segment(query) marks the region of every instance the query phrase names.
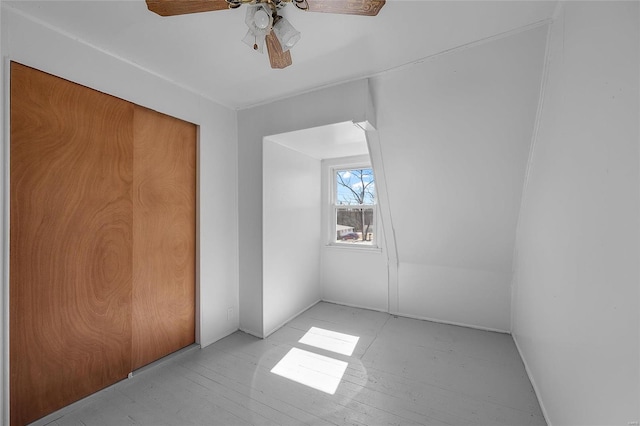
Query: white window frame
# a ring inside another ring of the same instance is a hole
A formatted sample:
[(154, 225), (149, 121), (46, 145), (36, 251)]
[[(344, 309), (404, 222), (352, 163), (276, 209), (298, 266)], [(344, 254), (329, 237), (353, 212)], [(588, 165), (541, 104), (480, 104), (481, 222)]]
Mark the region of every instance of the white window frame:
[[(326, 174), (324, 181), (325, 183), (326, 216), (325, 223), (325, 245), (331, 247), (349, 248), (356, 250), (380, 250), (378, 234), (380, 229), (377, 199), (377, 191), (373, 204), (357, 205), (345, 205), (337, 204), (337, 172), (341, 170), (366, 169), (373, 169), (370, 161), (367, 156), (358, 156), (354, 157), (350, 157), (327, 160), (323, 160), (323, 169)], [(337, 211), (341, 208), (362, 208), (371, 209), (373, 214), (373, 224), (374, 228), (373, 237), (370, 244), (345, 242), (337, 239)], [(374, 183), (376, 178), (374, 170)]]

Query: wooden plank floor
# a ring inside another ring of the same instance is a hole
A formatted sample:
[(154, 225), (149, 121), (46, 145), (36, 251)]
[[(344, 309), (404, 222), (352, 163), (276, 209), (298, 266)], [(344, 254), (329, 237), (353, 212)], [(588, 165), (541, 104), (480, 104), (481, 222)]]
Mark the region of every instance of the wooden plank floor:
[[(437, 425), (537, 425), (546, 423), (511, 336), (507, 335), (398, 317), (383, 313), (320, 302), (263, 341), (239, 331), (204, 349), (192, 350), (146, 370), (103, 391), (39, 423), (58, 426), (79, 425)], [(326, 393), (274, 374), (270, 371), (293, 347), (349, 363), (334, 395)], [(311, 326), (359, 337), (355, 351), (349, 356), (298, 343)]]

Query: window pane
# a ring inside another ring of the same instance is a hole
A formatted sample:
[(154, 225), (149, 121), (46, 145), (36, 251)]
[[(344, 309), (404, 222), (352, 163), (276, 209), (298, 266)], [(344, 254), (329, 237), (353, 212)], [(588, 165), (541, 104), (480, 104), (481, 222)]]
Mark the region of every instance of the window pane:
[(364, 244), (371, 245), (374, 238), (374, 225), (375, 216), (372, 208), (344, 208), (338, 207), (336, 210), (336, 241), (358, 244)]
[(373, 172), (371, 168), (366, 169), (358, 169), (340, 170), (336, 172), (336, 204), (341, 205), (373, 205), (375, 202), (375, 186)]

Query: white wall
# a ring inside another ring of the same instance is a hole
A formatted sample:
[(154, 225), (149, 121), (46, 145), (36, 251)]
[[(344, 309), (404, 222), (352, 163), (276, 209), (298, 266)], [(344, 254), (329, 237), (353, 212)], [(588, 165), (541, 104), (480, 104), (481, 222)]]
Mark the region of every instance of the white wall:
[[(238, 111), (238, 197), (239, 238), (240, 328), (248, 333), (261, 337), (265, 335), (265, 326), (263, 320), (263, 246), (262, 242), (263, 230), (262, 222), (263, 206), (262, 186), (263, 172), (263, 137), (293, 131), (348, 121), (360, 122), (365, 119), (368, 96), (368, 81), (360, 80), (303, 94), (268, 104)], [(302, 309), (306, 306), (299, 306), (298, 310)]]
[(518, 230), (516, 273), (514, 285), (514, 336), (528, 367), (549, 422), (554, 425), (625, 425), (640, 421), (639, 280), (640, 175), (639, 158), (639, 2), (566, 2), (551, 28), (548, 52), (548, 71), (537, 132)]
[[(13, 60), (124, 99), (200, 125), (199, 146), (199, 259), (197, 272), (199, 279), (198, 330), (200, 343), (205, 346), (238, 329), (238, 316), (236, 164), (237, 155), (236, 146), (237, 135), (236, 112), (217, 105), (155, 76), (138, 67), (23, 16), (11, 9), (3, 1), (1, 19), (2, 36), (0, 50), (3, 61), (3, 85), (8, 84), (8, 59)], [(3, 260), (3, 286), (5, 294), (8, 290), (7, 267), (7, 234), (3, 238)], [(2, 120), (5, 155), (9, 142), (7, 135), (7, 117), (4, 113)], [(6, 156), (3, 160), (2, 187), (7, 188), (8, 162)], [(7, 369), (8, 349), (5, 343), (3, 366)], [(8, 206), (6, 202), (2, 210), (3, 222), (7, 220)], [(3, 319), (8, 318), (6, 302), (3, 307)], [(227, 308), (232, 308), (233, 315), (227, 320)], [(8, 418), (8, 407), (4, 407), (4, 420)], [(5, 85), (2, 95), (3, 103), (7, 96)], [(1, 400), (7, 402), (8, 395), (5, 391)], [(5, 321), (2, 329), (8, 330)]]
[(263, 309), (265, 337), (270, 334), (302, 311), (320, 300), (320, 222), (321, 204), (320, 161), (266, 139), (263, 146), (263, 282), (264, 294)]
[(377, 116), (377, 123), (399, 262), (398, 279), (398, 313), (406, 315), (505, 331), (510, 331), (510, 291), (513, 247), (522, 188), (539, 93), (546, 36), (545, 26), (437, 56), (372, 78), (371, 84)]
[(324, 246), (322, 250), (322, 299), (330, 302), (387, 312), (388, 306), (388, 270), (386, 254), (381, 250), (377, 251), (338, 247)]
[[(335, 217), (333, 211), (330, 207), (332, 186), (334, 184), (332, 168), (360, 164), (370, 164), (371, 162), (368, 155), (333, 159), (325, 159), (322, 163), (322, 221), (324, 228), (321, 255), (321, 283), (323, 300), (347, 305), (383, 311), (388, 311), (388, 260), (384, 245), (384, 231), (380, 214), (378, 214), (374, 226), (376, 243), (379, 248), (355, 247), (343, 247), (327, 244), (335, 238)], [(380, 177), (374, 169), (376, 189), (379, 188)]]

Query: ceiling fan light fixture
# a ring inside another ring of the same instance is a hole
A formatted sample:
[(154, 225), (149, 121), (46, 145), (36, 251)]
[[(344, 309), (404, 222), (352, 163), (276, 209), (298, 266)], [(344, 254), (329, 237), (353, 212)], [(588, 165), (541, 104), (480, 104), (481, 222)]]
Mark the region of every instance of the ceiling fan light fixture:
[(268, 28), (271, 22), (271, 16), (263, 9), (265, 8), (259, 8), (255, 13), (253, 19), (255, 26), (260, 29), (264, 29)]
[(265, 8), (262, 4), (248, 6), (246, 11), (245, 22), (248, 27), (248, 31), (242, 41), (249, 46), (258, 52), (263, 53), (266, 35), (272, 30), (273, 18), (269, 10)]
[(263, 4), (248, 5), (245, 17), (245, 24), (256, 34), (261, 34), (265, 36), (271, 29), (273, 23), (273, 19), (269, 10), (265, 8)]
[(288, 51), (290, 49), (299, 41), (301, 37), (301, 33), (292, 26), (287, 19), (283, 17), (279, 17), (273, 26), (273, 30), (281, 45), (284, 52)]
[(256, 35), (250, 28), (246, 34), (242, 41), (250, 47), (260, 53), (263, 53), (266, 35)]
[(313, 12), (319, 12), (368, 16), (376, 16), (380, 10), (385, 4), (387, 0), (145, 0), (148, 8), (152, 12), (162, 17), (214, 11), (219, 11), (239, 8), (243, 5), (247, 6), (245, 22), (249, 30), (242, 41), (261, 53), (266, 45), (271, 67), (275, 69), (284, 69), (292, 64), (290, 49), (301, 39), (301, 34), (286, 19), (279, 15), (278, 11), (290, 3), (294, 4), (297, 9)]

